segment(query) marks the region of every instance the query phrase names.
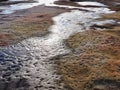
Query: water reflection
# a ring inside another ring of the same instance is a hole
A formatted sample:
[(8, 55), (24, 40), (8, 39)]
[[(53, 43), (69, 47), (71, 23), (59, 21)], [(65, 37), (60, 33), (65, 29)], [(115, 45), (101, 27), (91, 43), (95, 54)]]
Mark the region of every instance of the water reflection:
[[(53, 2), (58, 0), (34, 0), (37, 2), (31, 3), (20, 3), (12, 5), (10, 5), (7, 7), (5, 7), (7, 8), (0, 13), (1, 14), (11, 14), (15, 12), (17, 10), (19, 10), (31, 8), (35, 6), (42, 5), (44, 5), (49, 6), (47, 5), (51, 6), (53, 5), (51, 4), (55, 3)], [(19, 1), (17, 0), (9, 0), (14, 2), (15, 1)], [(18, 0), (21, 1), (23, 0)]]
[[(17, 43), (17, 44), (2, 48), (0, 51), (0, 75), (1, 73), (0, 79), (2, 83), (5, 82), (10, 82), (13, 80), (19, 80), (21, 77), (27, 79), (28, 84), (29, 83), (31, 90), (34, 90), (37, 86), (38, 88), (38, 90), (49, 90), (52, 86), (52, 90), (63, 90), (63, 84), (61, 83), (62, 84), (58, 87), (56, 86), (54, 81), (60, 79), (60, 76), (55, 74), (55, 70), (54, 70), (53, 66), (55, 66), (54, 61), (50, 60), (50, 58), (51, 58), (58, 55), (65, 54), (69, 53), (70, 51), (64, 44), (64, 40), (68, 38), (71, 35), (78, 32), (82, 32), (86, 30), (90, 30), (90, 27), (95, 24), (99, 25), (108, 24), (112, 24), (116, 22), (112, 20), (97, 20), (97, 18), (100, 18), (100, 15), (108, 13), (114, 13), (105, 7), (93, 8), (94, 7), (89, 8), (70, 6), (61, 5), (57, 5), (53, 4), (55, 0), (52, 1), (50, 0), (43, 1), (39, 0), (39, 3), (47, 5), (52, 5), (60, 7), (64, 7), (68, 8), (70, 7), (83, 9), (90, 10), (89, 12), (85, 11), (75, 10), (70, 11), (72, 12), (67, 12), (59, 15), (55, 17), (53, 17), (54, 25), (53, 25), (49, 28), (50, 34), (43, 37), (32, 37), (21, 42)], [(11, 10), (10, 8), (5, 10), (4, 12), (7, 10), (9, 10), (5, 13), (8, 14), (7, 12), (16, 10), (21, 9), (23, 9), (24, 5), (24, 4), (20, 4), (19, 6), (18, 3), (16, 7), (16, 5), (11, 6)], [(29, 5), (32, 7), (37, 4), (36, 3), (34, 4), (29, 4), (27, 7), (27, 4), (25, 4), (25, 8), (26, 6), (28, 9)], [(20, 86), (22, 87), (18, 87), (18, 88), (22, 88), (25, 86)], [(16, 88), (14, 86), (14, 88), (13, 90)]]

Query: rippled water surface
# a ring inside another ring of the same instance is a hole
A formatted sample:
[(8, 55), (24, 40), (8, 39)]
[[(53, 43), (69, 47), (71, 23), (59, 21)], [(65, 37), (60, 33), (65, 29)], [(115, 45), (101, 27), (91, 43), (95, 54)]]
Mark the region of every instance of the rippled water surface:
[[(0, 51), (0, 69), (4, 71), (1, 72), (1, 80), (4, 79), (7, 81), (5, 82), (9, 82), (10, 81), (6, 78), (10, 77), (12, 80), (16, 80), (22, 77), (22, 78), (26, 78), (30, 85), (32, 86), (28, 87), (33, 90), (36, 86), (38, 89), (39, 90), (50, 90), (50, 88), (52, 88), (51, 90), (63, 90), (63, 86), (62, 83), (59, 87), (57, 86), (56, 86), (54, 81), (59, 79), (60, 77), (61, 76), (57, 75), (54, 73), (55, 71), (53, 67), (55, 66), (54, 61), (48, 59), (58, 55), (65, 54), (69, 53), (71, 51), (64, 45), (63, 41), (69, 37), (71, 35), (78, 32), (82, 32), (86, 30), (90, 30), (90, 27), (95, 24), (100, 25), (102, 25), (108, 23), (112, 24), (116, 22), (112, 20), (97, 20), (102, 14), (113, 13), (113, 11), (110, 11), (108, 8), (104, 7), (90, 7), (77, 7), (73, 6), (57, 5), (53, 4), (55, 3), (53, 2), (57, 0), (39, 0), (39, 3), (31, 4), (19, 4), (11, 6), (10, 7), (10, 8), (3, 11), (2, 14), (4, 11), (4, 15), (7, 11), (7, 10), (11, 12), (12, 11), (25, 8), (25, 7), (30, 8), (29, 6), (33, 7), (39, 4), (44, 4), (47, 6), (53, 6), (69, 8), (74, 8), (74, 10), (72, 10), (69, 12), (63, 13), (57, 16), (53, 17), (54, 25), (53, 25), (49, 28), (50, 34), (43, 37), (32, 37), (21, 42), (17, 44), (9, 46), (9, 47), (2, 48)], [(100, 3), (92, 2), (87, 2), (87, 6), (88, 5), (90, 4), (99, 5), (106, 6)], [(90, 11), (85, 11), (75, 10), (75, 8), (85, 9)], [(24, 88), (21, 90), (25, 90), (25, 88), (27, 87), (21, 86), (18, 88)], [(15, 88), (14, 85), (13, 88)], [(85, 1), (84, 4), (85, 6)]]

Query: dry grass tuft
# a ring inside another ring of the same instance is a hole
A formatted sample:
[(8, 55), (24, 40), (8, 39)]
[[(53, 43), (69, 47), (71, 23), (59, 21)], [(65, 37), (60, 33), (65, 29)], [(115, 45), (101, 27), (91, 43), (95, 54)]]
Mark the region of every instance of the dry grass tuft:
[[(72, 90), (120, 90), (120, 27), (119, 25), (115, 25), (115, 26), (109, 29), (103, 31), (99, 31), (93, 30), (80, 33), (78, 33), (70, 37), (66, 42), (69, 47), (73, 49), (73, 54), (62, 58), (59, 60), (57, 60), (58, 65), (59, 64), (58, 68), (59, 72), (62, 76), (62, 79), (68, 87), (72, 88)], [(105, 14), (104, 19), (120, 19), (120, 13), (118, 12), (109, 16), (111, 15), (106, 15)]]

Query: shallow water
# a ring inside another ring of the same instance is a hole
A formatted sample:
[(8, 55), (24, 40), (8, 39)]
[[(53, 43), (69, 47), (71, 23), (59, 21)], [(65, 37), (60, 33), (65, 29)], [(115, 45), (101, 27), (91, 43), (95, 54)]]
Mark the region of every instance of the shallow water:
[[(92, 8), (94, 7), (89, 8), (70, 6), (60, 5), (56, 5), (51, 2), (52, 1), (46, 3), (45, 0), (41, 3), (43, 4), (43, 3), (49, 6), (50, 5), (59, 6), (57, 7), (76, 8), (80, 8), (90, 11), (71, 10), (71, 12), (69, 12), (63, 13), (57, 16), (53, 17), (54, 25), (53, 25), (49, 28), (50, 34), (47, 35), (43, 37), (32, 37), (21, 42), (17, 44), (2, 48), (0, 51), (0, 67), (2, 72), (0, 72), (1, 74), (1, 81), (3, 85), (4, 83), (2, 82), (10, 82), (13, 80), (17, 80), (20, 78), (25, 78), (27, 79), (27, 83), (31, 84), (30, 85), (28, 90), (32, 89), (33, 90), (34, 90), (37, 86), (38, 90), (49, 90), (52, 86), (52, 90), (63, 90), (63, 86), (62, 82), (60, 86), (55, 85), (55, 80), (59, 80), (60, 76), (55, 74), (54, 71), (55, 73), (54, 65), (55, 67), (54, 61), (50, 60), (50, 58), (54, 57), (54, 56), (66, 54), (70, 52), (70, 51), (64, 44), (64, 40), (68, 38), (69, 36), (75, 34), (73, 33), (82, 32), (88, 30), (90, 30), (90, 27), (93, 25), (101, 25), (109, 23), (109, 24), (113, 24), (116, 22), (112, 20), (96, 20), (98, 17), (99, 19), (102, 14), (113, 13), (113, 11), (111, 11), (107, 8), (106, 7)], [(20, 88), (26, 89), (26, 86), (25, 88), (24, 85), (19, 87)], [(12, 79), (10, 81), (7, 79), (8, 77)], [(2, 81), (2, 79), (5, 79), (5, 81)], [(5, 74), (9, 72), (9, 74)], [(15, 88), (14, 85), (13, 88)]]
[[(83, 6), (87, 5), (98, 6), (102, 6), (103, 8), (93, 8), (93, 9), (85, 7), (86, 8), (82, 7), (71, 6), (67, 5), (68, 6), (64, 5), (57, 5), (53, 3), (56, 1), (60, 1), (58, 0), (34, 0), (37, 2), (33, 3), (23, 3), (11, 5), (5, 6), (5, 9), (2, 10), (2, 12), (0, 12), (0, 14), (11, 14), (18, 10), (21, 10), (30, 8), (40, 5), (50, 6), (55, 7), (69, 8), (74, 9), (72, 8), (76, 9), (74, 8), (79, 9), (94, 11), (98, 11), (103, 10), (103, 12), (105, 8), (106, 9), (108, 9), (103, 7), (106, 7), (106, 5), (96, 2), (87, 2), (89, 1), (83, 2), (76, 2), (80, 5), (84, 5)], [(9, 0), (14, 2), (15, 1), (19, 1), (17, 0)], [(3, 7), (1, 6), (0, 6), (1, 9)], [(96, 9), (100, 9), (101, 10), (96, 10)], [(109, 10), (105, 10), (107, 11)]]
[[(7, 6), (9, 7), (5, 9), (4, 8), (2, 12), (0, 12), (0, 14), (11, 14), (18, 10), (26, 9), (31, 8), (35, 6), (41, 5), (52, 6), (54, 2), (54, 1), (58, 1), (56, 0), (34, 0), (37, 2), (33, 3), (21, 3)], [(19, 1), (17, 0), (10, 0), (8, 1), (13, 1), (14, 2), (15, 1)], [(24, 1), (26, 0), (18, 0), (20, 1)]]

